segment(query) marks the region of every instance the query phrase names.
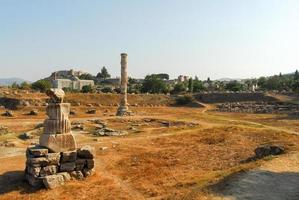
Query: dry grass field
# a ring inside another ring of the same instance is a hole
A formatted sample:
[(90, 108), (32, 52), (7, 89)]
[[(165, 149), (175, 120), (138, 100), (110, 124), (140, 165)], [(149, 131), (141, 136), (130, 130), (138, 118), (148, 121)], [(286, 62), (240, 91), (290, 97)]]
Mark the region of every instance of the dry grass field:
[[(37, 141), (41, 130), (34, 129), (36, 125), (43, 122), (45, 118), (45, 106), (29, 107), (15, 110), (13, 117), (0, 116), (0, 125), (6, 126), (11, 133), (0, 136), (0, 142), (9, 142), (14, 143), (15, 147), (8, 147), (0, 146), (0, 199), (43, 199), (47, 200), (54, 199), (145, 199), (167, 199), (171, 200), (180, 199), (238, 199), (233, 190), (228, 194), (221, 191), (229, 179), (240, 172), (256, 169), (270, 170), (269, 166), (273, 168), (272, 162), (277, 164), (275, 170), (290, 171), (299, 171), (294, 163), (298, 163), (298, 157), (291, 157), (297, 154), (299, 147), (299, 139), (297, 135), (299, 122), (294, 118), (284, 115), (275, 115), (220, 113), (213, 111), (213, 105), (207, 105), (203, 108), (171, 107), (169, 97), (130, 97), (133, 102), (138, 102), (139, 106), (131, 106), (135, 115), (123, 118), (115, 117), (116, 108), (115, 102), (118, 98), (102, 98), (101, 106), (93, 106), (98, 111), (95, 115), (85, 113), (89, 108), (85, 103), (97, 103), (97, 97), (93, 98), (89, 96), (66, 96), (69, 102), (75, 99), (79, 99), (82, 105), (71, 107), (77, 114), (71, 117), (71, 121), (80, 121), (86, 127), (83, 131), (73, 130), (79, 146), (88, 144), (94, 147), (96, 151), (96, 174), (85, 181), (72, 181), (61, 187), (53, 190), (42, 189), (38, 190), (30, 188), (23, 178), (23, 172), (25, 165), (25, 151), (27, 146)], [(254, 149), (263, 144), (272, 144), (285, 146), (287, 154), (277, 157), (270, 157), (258, 161), (244, 162), (254, 155)], [(92, 135), (94, 126), (90, 119), (99, 119), (107, 123), (108, 127), (118, 130), (127, 131), (129, 135), (116, 137), (96, 137)], [(33, 130), (34, 139), (22, 140), (18, 138), (19, 134)], [(37, 116), (23, 115), (33, 108), (40, 111)], [(285, 165), (284, 161), (289, 164), (289, 168), (279, 168)], [(44, 97), (38, 95), (34, 98), (40, 99)], [(1, 114), (6, 110), (0, 110)]]

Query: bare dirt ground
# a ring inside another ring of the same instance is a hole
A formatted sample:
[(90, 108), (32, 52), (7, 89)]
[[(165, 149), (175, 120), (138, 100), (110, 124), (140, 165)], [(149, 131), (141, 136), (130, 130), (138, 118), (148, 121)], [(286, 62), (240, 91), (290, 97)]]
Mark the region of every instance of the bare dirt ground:
[(238, 174), (228, 178), (218, 184), (215, 189), (215, 192), (219, 194), (222, 198), (213, 197), (216, 199), (235, 200), (266, 200), (264, 199), (279, 200), (284, 199), (291, 200), (295, 200), (299, 199), (299, 188), (298, 184), (299, 178), (299, 155), (297, 152), (296, 154), (286, 155), (280, 158), (276, 158), (264, 164), (260, 167), (256, 169), (243, 173)]
[[(298, 199), (298, 158), (299, 138), (297, 134), (298, 120), (291, 119), (287, 116), (221, 113), (212, 112), (213, 105), (206, 105), (206, 108), (191, 108), (160, 106), (141, 107), (131, 107), (136, 116), (122, 118), (114, 117), (117, 106), (108, 106), (96, 107), (98, 113), (94, 115), (84, 114), (88, 107), (84, 106), (72, 107), (77, 114), (70, 119), (74, 121), (83, 121), (87, 127), (83, 132), (78, 131), (74, 132), (80, 146), (88, 144), (94, 147), (96, 151), (96, 175), (83, 181), (72, 181), (63, 186), (54, 190), (33, 190), (23, 179), (23, 172), (25, 165), (25, 149), (30, 143), (38, 141), (38, 130), (34, 139), (25, 141), (18, 138), (18, 134), (31, 130), (45, 118), (44, 107), (39, 107), (40, 112), (38, 116), (24, 116), (24, 110), (17, 110), (12, 118), (0, 116), (0, 125), (6, 125), (12, 133), (0, 137), (0, 141), (8, 140), (15, 142), (15, 147), (0, 147), (0, 199), (125, 199), (229, 199), (233, 200), (246, 199)], [(261, 144), (276, 144), (284, 146), (287, 150), (287, 154), (254, 162), (244, 163), (243, 161), (254, 155), (253, 150)], [(100, 119), (108, 123), (109, 128), (128, 131), (129, 135), (117, 137), (96, 137), (89, 133), (94, 130), (88, 126), (88, 119)], [(277, 196), (274, 198), (269, 198), (272, 194)], [(284, 193), (287, 198), (283, 198), (281, 193)]]

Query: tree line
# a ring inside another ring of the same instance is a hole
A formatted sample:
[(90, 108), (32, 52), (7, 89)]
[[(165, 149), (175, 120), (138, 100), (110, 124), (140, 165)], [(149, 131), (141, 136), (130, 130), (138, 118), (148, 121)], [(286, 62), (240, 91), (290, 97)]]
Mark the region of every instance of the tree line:
[[(288, 74), (281, 74), (268, 77), (261, 77), (257, 79), (250, 79), (239, 81), (234, 80), (230, 81), (221, 81), (217, 80), (213, 81), (209, 78), (205, 80), (199, 80), (196, 76), (193, 78), (191, 77), (184, 81), (174, 80), (170, 80), (169, 75), (165, 73), (147, 75), (143, 80), (139, 80), (129, 77), (128, 84), (128, 93), (151, 93), (156, 94), (163, 93), (165, 94), (194, 93), (206, 91), (232, 91), (236, 92), (243, 91), (280, 91), (299, 92), (299, 73), (297, 69), (294, 73)], [(26, 82), (19, 84), (15, 83), (10, 87), (21, 89), (31, 89), (43, 92), (51, 87), (51, 82), (46, 79), (41, 79), (31, 84)], [(88, 73), (87, 74), (83, 74), (78, 78), (88, 80), (104, 80), (111, 77), (106, 67), (103, 67), (98, 74), (94, 76)], [(105, 93), (110, 92), (120, 93), (120, 88), (113, 88), (103, 82), (96, 82), (97, 86), (105, 85), (99, 90)], [(86, 93), (95, 91), (95, 89), (90, 86), (84, 86), (81, 91), (76, 91)], [(65, 91), (69, 91), (66, 87)]]

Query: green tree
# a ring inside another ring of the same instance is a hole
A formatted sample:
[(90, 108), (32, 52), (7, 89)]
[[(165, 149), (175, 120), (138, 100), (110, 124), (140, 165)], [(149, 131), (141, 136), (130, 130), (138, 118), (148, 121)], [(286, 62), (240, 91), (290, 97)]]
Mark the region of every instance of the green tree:
[(298, 70), (296, 70), (294, 75), (294, 79), (297, 80), (299, 80), (299, 74)]
[(86, 74), (81, 74), (79, 77), (79, 79), (84, 80), (94, 80), (94, 76), (88, 73), (84, 73)]
[(157, 78), (164, 80), (169, 80), (169, 75), (165, 73), (160, 73), (158, 74), (154, 74), (152, 75), (157, 76)]
[(258, 86), (262, 89), (265, 89), (265, 87), (267, 80), (265, 77), (260, 77), (257, 81)]
[(193, 93), (193, 80), (191, 77), (188, 82), (188, 91), (191, 93)]
[(42, 79), (37, 81), (33, 83), (32, 84), (32, 89), (37, 90), (41, 92), (45, 92), (47, 90), (51, 88), (51, 85), (50, 81), (45, 79)]
[(204, 90), (203, 82), (201, 81), (196, 77), (194, 81), (193, 82), (193, 92), (199, 92)]
[(105, 79), (112, 77), (111, 76), (108, 72), (108, 71), (104, 65), (101, 70), (102, 71), (98, 73), (96, 77), (98, 78)]
[(186, 92), (187, 88), (185, 84), (183, 83), (177, 83), (174, 87), (173, 91), (171, 92), (176, 93)]
[(14, 89), (18, 89), (19, 88), (19, 84), (18, 86), (17, 82), (12, 82), (14, 83), (10, 86)]
[(160, 78), (153, 74), (151, 75), (147, 75), (144, 80), (141, 87), (141, 91), (145, 93), (166, 93), (170, 90), (169, 89), (164, 81)]
[(231, 91), (237, 92), (238, 91), (242, 91), (244, 89), (244, 85), (243, 85), (237, 81), (230, 81), (227, 85), (226, 83), (225, 89)]
[(27, 90), (31, 89), (31, 84), (27, 82), (25, 82), (25, 81), (20, 84), (20, 89)]

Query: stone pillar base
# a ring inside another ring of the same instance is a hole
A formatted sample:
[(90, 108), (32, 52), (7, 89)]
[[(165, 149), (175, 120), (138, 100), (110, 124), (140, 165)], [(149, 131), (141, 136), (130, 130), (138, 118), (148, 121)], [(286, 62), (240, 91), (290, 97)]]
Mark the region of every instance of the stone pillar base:
[(40, 145), (49, 149), (53, 152), (58, 152), (71, 151), (76, 150), (77, 145), (74, 136), (70, 133), (66, 134), (42, 134), (39, 139), (39, 143)]
[(131, 116), (133, 113), (130, 111), (129, 110), (128, 106), (119, 106), (119, 107), (116, 114), (118, 116)]
[(60, 186), (65, 184), (65, 182), (75, 179), (81, 180), (85, 178), (94, 174), (95, 161), (94, 156), (95, 158), (94, 150), (89, 146), (85, 146), (81, 148), (74, 151), (70, 151), (58, 153), (50, 153), (47, 148), (42, 147), (38, 146), (32, 146), (27, 149), (26, 154), (26, 162), (25, 177), (30, 185), (37, 188), (44, 187), (48, 189), (53, 189)]

